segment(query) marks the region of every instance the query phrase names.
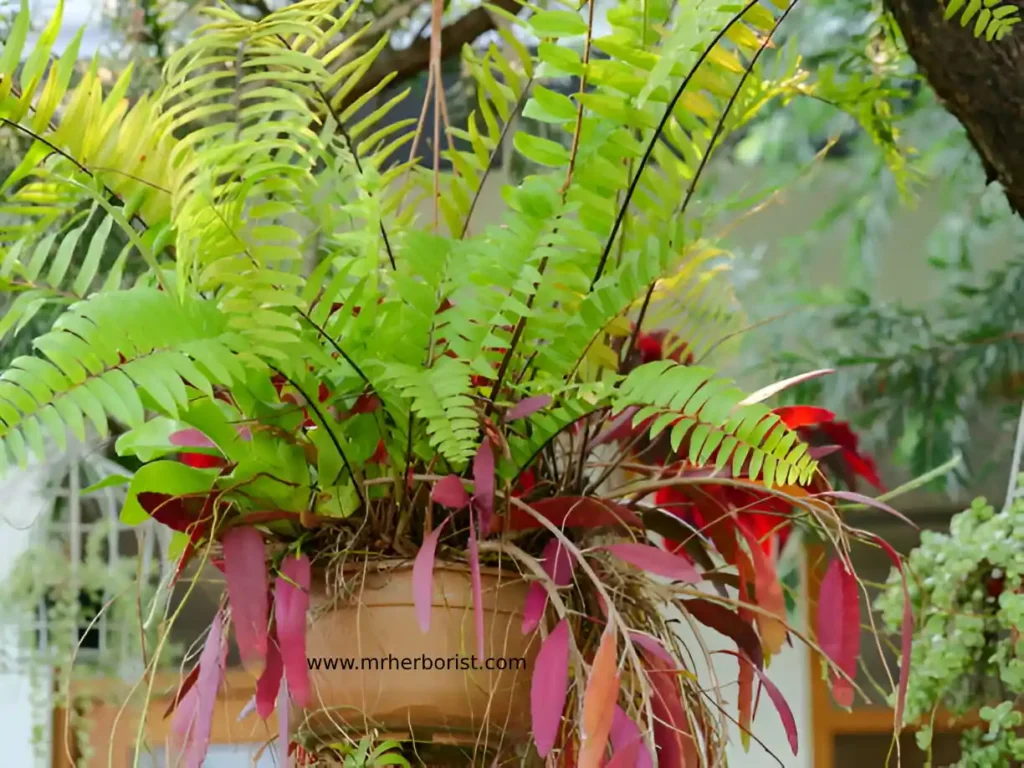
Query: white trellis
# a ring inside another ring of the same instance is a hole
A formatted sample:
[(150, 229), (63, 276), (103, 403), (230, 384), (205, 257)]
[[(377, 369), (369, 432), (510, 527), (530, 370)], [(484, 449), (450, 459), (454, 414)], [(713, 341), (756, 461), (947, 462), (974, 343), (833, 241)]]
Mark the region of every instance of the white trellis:
[[(46, 514), (32, 532), (38, 544), (55, 539), (66, 542), (70, 585), (73, 590), (80, 579), (79, 574), (85, 554), (82, 548), (90, 533), (100, 530), (106, 537), (104, 555), (108, 571), (113, 575), (116, 561), (125, 556), (124, 538), (136, 538), (142, 574), (151, 574), (156, 557), (161, 581), (166, 581), (174, 565), (166, 559), (169, 531), (151, 520), (130, 528), (119, 521), (126, 494), (124, 486), (110, 486), (99, 488), (86, 495), (85, 490), (113, 475), (127, 475), (126, 469), (103, 455), (103, 441), (95, 440), (85, 443), (69, 440), (66, 450), (51, 456), (44, 464)], [(103, 660), (115, 660), (130, 665), (132, 660), (126, 650), (126, 636), (114, 637), (106, 610), (90, 628), (98, 639), (98, 647), (78, 650), (81, 657), (92, 653)], [(36, 635), (44, 645), (50, 633), (47, 605), (41, 603), (36, 612)], [(115, 595), (103, 594), (101, 603), (105, 604)], [(79, 638), (75, 635), (71, 639), (75, 645)], [(82, 627), (70, 629), (74, 634)]]

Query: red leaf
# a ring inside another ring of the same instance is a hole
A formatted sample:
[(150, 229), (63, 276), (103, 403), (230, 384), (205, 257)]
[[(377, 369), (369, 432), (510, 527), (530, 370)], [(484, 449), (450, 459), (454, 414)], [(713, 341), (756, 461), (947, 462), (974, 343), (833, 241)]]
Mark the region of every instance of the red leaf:
[(746, 656), (742, 653), (724, 652), (736, 656), (741, 661), (741, 670), (745, 667), (754, 671), (757, 675), (778, 713), (782, 722), (789, 744), (794, 755), (798, 755), (798, 734), (796, 722), (792, 711), (783, 695), (776, 685), (767, 677), (765, 673)]
[(895, 707), (894, 716), (897, 727), (902, 727), (903, 715), (909, 679), (914, 623), (913, 608), (910, 597), (907, 580), (902, 561), (893, 547), (883, 539), (871, 533), (871, 538), (879, 545), (900, 573), (903, 595), (903, 611), (901, 631), (901, 648), (900, 671)]
[(692, 583), (701, 581), (701, 576), (692, 563), (688, 560), (653, 546), (637, 543), (628, 542), (609, 545), (603, 547), (620, 559), (647, 572), (667, 578)]
[(414, 562), (413, 569), (413, 591), (414, 603), (421, 632), (429, 631), (432, 608), (433, 592), (433, 575), (437, 543), (442, 530), (450, 519), (450, 517), (444, 520), (426, 536)]
[(264, 672), (257, 682), (255, 699), (256, 711), (261, 719), (267, 720), (274, 711), (275, 704), (281, 685), (283, 673), (283, 663), (275, 630), (269, 638), (267, 658)]
[(200, 499), (179, 497), (166, 494), (151, 492), (139, 492), (136, 497), (140, 505), (149, 515), (162, 524), (178, 532), (189, 533), (191, 528), (199, 523), (204, 501)]
[[(529, 505), (537, 515), (544, 518), (559, 528), (589, 528), (619, 526), (642, 528), (642, 522), (634, 512), (623, 505), (590, 497), (556, 497), (533, 502)], [(500, 516), (493, 516), (491, 532), (496, 533), (502, 530), (517, 531), (532, 530), (544, 527), (540, 522), (527, 512), (514, 505), (509, 508), (507, 519)]]
[(507, 422), (527, 417), (540, 410), (548, 406), (552, 401), (551, 395), (539, 395), (537, 396), (529, 397), (522, 400), (507, 411), (503, 420)]
[[(541, 555), (541, 564), (544, 571), (556, 586), (566, 586), (572, 581), (573, 571), (573, 562), (567, 550), (563, 547), (558, 539), (552, 538), (547, 543)], [(545, 610), (548, 597), (547, 589), (541, 584), (535, 582), (530, 585), (523, 611), (523, 622), (522, 631), (524, 635), (533, 631), (539, 624)]]
[(484, 659), (486, 654), (484, 635), (484, 613), (479, 553), (474, 516), (471, 510), (469, 522), (469, 552), (474, 618), (477, 646), (477, 654), (479, 658)]
[(268, 606), (268, 590), (264, 536), (257, 529), (246, 526), (238, 526), (228, 530), (222, 538), (228, 595), (237, 643), (242, 663), (251, 676), (257, 679), (263, 675), (267, 652)]
[(307, 556), (286, 556), (281, 566), (281, 575), (276, 579), (275, 596), (275, 617), (279, 647), (288, 689), (292, 698), (302, 708), (309, 706), (310, 690), (306, 649), (306, 623), (310, 599), (311, 567)]
[(386, 445), (384, 440), (379, 440), (374, 452), (367, 461), (367, 463), (381, 465), (385, 464), (389, 457)]
[(763, 666), (763, 654), (760, 641), (752, 625), (738, 614), (723, 605), (702, 599), (680, 600), (681, 606), (700, 623), (733, 640), (742, 651), (759, 667)]
[(754, 573), (755, 597), (757, 605), (770, 615), (760, 612), (755, 615), (763, 646), (773, 655), (781, 650), (787, 638), (785, 597), (777, 573), (772, 563), (765, 554), (760, 543), (742, 522), (737, 521), (737, 527), (747, 541), (751, 556), (751, 563)]
[(433, 501), (453, 510), (461, 509), (469, 504), (470, 498), (460, 478), (455, 475), (448, 475), (435, 483), (431, 496)]
[[(824, 652), (839, 670), (851, 678), (856, 674), (860, 640), (860, 603), (856, 579), (854, 575), (838, 557), (831, 561), (821, 584), (817, 615), (817, 628), (819, 644)], [(832, 671), (832, 695), (839, 706), (849, 708), (854, 704), (854, 688), (850, 681)]]
[(569, 626), (563, 618), (544, 641), (539, 650), (531, 683), (531, 712), (534, 741), (539, 755), (544, 758), (553, 748), (560, 728), (562, 715), (568, 692), (569, 658)]
[(685, 768), (699, 765), (696, 748), (682, 702), (682, 697), (677, 681), (677, 672), (674, 663), (669, 663), (657, 656), (645, 651), (643, 655), (647, 666), (647, 674), (652, 688), (651, 707), (653, 718), (653, 729), (654, 741), (657, 748), (657, 766)]
[(753, 713), (753, 692), (754, 668), (749, 664), (741, 663), (739, 667), (738, 682), (738, 723), (741, 733), (741, 738), (744, 748), (749, 748), (751, 733)]
[(164, 714), (164, 719), (170, 716), (176, 709), (195, 683), (198, 676), (199, 668), (196, 664), (182, 682), (179, 688)]
[(480, 514), (480, 530), (485, 533), (491, 529), (491, 519), (494, 509), (495, 487), (495, 460), (492, 446), (489, 439), (484, 438), (473, 461), (474, 491), (473, 501)]
[(204, 469), (209, 468), (222, 467), (227, 465), (227, 461), (223, 457), (202, 453), (186, 452), (179, 454), (181, 462), (187, 466), (194, 468)]
[(582, 740), (578, 768), (601, 768), (614, 717), (615, 705), (619, 691), (619, 680), (616, 637), (615, 629), (609, 624), (602, 636), (591, 670), (583, 700)]
[(772, 410), (789, 429), (793, 430), (803, 427), (812, 426), (834, 420), (836, 414), (826, 409), (813, 406), (783, 406)]

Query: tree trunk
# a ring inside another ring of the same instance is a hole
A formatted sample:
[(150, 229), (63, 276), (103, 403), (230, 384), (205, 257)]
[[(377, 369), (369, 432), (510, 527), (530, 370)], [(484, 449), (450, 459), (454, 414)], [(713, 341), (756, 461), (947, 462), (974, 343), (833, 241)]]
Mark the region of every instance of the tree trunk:
[(1011, 207), (1019, 215), (1024, 215), (1024, 32), (1019, 25), (1002, 40), (990, 42), (973, 36), (971, 23), (964, 29), (957, 20), (944, 20), (944, 0), (884, 0), (901, 28), (911, 55), (945, 107), (962, 123), (982, 161), (989, 180), (1001, 182)]

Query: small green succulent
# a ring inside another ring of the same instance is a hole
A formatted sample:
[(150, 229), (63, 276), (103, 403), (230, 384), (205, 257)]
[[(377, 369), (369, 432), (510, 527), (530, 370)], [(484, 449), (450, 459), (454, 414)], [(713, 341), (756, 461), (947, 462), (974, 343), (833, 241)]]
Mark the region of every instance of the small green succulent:
[[(988, 727), (966, 730), (961, 739), (962, 758), (952, 768), (1002, 768), (1024, 758), (1024, 740), (1015, 734), (1024, 721), (1018, 702), (1024, 691), (1024, 641), (1018, 629), (1024, 625), (1024, 498), (1018, 498), (998, 512), (981, 497), (952, 519), (949, 533), (923, 532), (920, 545), (909, 556), (911, 576), (909, 590), (917, 625), (911, 657), (911, 665), (905, 715), (905, 722), (931, 721), (930, 715), (940, 708), (957, 717), (976, 710)], [(893, 573), (876, 604), (891, 631), (898, 631), (902, 619), (903, 595), (899, 574)], [(929, 751), (932, 733), (930, 725), (918, 733), (918, 746)]]

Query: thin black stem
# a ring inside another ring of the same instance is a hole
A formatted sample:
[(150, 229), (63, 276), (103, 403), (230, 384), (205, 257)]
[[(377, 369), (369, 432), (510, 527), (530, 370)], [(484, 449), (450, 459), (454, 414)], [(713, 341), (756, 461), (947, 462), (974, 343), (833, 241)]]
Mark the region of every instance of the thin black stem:
[(332, 345), (339, 354), (355, 371), (364, 382), (372, 388), (374, 388), (370, 380), (358, 365), (340, 346), (327, 332), (324, 328), (319, 325), (304, 311), (298, 310), (299, 315), (305, 320), (325, 339)]
[(725, 122), (745, 83), (761, 55), (768, 46), (773, 36), (799, 0), (792, 0), (785, 10), (777, 18), (771, 30), (765, 37), (747, 65), (722, 114), (706, 150), (703, 154), (701, 161), (688, 188), (686, 196), (676, 212), (676, 216), (683, 215), (693, 195), (697, 183), (706, 167), (715, 145), (724, 129)]
[[(278, 374), (290, 385), (296, 389), (305, 400), (308, 407), (312, 409), (319, 419), (339, 454), (345, 467), (353, 481), (353, 486), (360, 501), (361, 506), (366, 507), (366, 499), (362, 490), (359, 486), (359, 482), (349, 461), (337, 437), (329, 426), (327, 421), (315, 402), (302, 388), (276, 367), (271, 368)], [(331, 484), (336, 484), (336, 480)]]
[(628, 346), (620, 362), (620, 374), (622, 371), (622, 367), (630, 358), (635, 348), (641, 329), (642, 324), (646, 316), (656, 284), (656, 282), (652, 282), (649, 287), (645, 296), (644, 301), (631, 335)]
[(671, 117), (676, 105), (694, 76), (710, 53), (724, 37), (734, 24), (739, 21), (748, 10), (758, 4), (759, 0), (749, 0), (742, 9), (735, 14), (702, 52), (668, 104), (660, 122), (648, 144), (639, 166), (631, 182), (624, 200), (620, 207), (612, 230), (608, 238), (590, 287), (591, 292), (601, 277), (606, 266), (610, 253), (631, 201), (658, 139)]

